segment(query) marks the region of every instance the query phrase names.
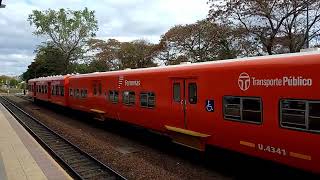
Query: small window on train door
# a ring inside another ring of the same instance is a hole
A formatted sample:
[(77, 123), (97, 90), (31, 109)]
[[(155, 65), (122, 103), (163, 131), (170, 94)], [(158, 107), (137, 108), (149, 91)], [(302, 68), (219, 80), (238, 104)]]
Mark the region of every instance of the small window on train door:
[(181, 92), (180, 88), (181, 90), (180, 83), (174, 83), (173, 86), (173, 98), (174, 102), (180, 102), (181, 100), (181, 95), (180, 92)]
[(188, 93), (189, 103), (192, 104), (196, 104), (197, 102), (197, 84), (195, 83), (189, 83), (188, 86)]
[(88, 92), (86, 88), (84, 91), (84, 97), (86, 98), (88, 96)]

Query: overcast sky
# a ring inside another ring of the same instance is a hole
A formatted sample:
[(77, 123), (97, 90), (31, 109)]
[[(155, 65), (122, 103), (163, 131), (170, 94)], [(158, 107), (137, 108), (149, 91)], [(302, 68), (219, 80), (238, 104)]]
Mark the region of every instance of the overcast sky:
[(40, 37), (36, 37), (32, 33), (33, 30), (27, 21), (28, 16), (34, 9), (43, 10), (50, 8), (54, 9), (67, 8), (75, 10), (79, 10), (87, 7), (91, 10), (95, 10), (99, 28), (97, 36), (105, 40), (109, 38), (115, 38), (121, 41), (130, 41), (136, 39), (145, 39), (155, 43), (159, 41), (160, 36), (166, 32), (171, 27), (177, 24), (182, 24), (193, 23), (206, 17), (209, 9), (208, 5), (206, 4), (207, 0), (94, 0), (9, 0), (3, 0), (2, 3), (7, 5), (5, 9), (0, 9), (0, 75), (19, 75), (26, 71), (27, 67), (33, 60), (35, 47), (42, 41)]

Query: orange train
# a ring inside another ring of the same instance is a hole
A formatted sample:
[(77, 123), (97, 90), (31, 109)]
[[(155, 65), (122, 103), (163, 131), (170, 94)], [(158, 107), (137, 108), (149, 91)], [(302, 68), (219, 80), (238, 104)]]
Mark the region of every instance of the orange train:
[(319, 74), (320, 64), (320, 52), (309, 52), (284, 55), (267, 56), (191, 64), (177, 65), (172, 66), (75, 75), (56, 76), (33, 79), (28, 81), (29, 95), (36, 99), (53, 103), (94, 114), (95, 118), (99, 120), (105, 120), (110, 119), (129, 122), (170, 136), (174, 142), (200, 150), (205, 150), (206, 146), (211, 145), (274, 161), (315, 173), (320, 173), (320, 78)]

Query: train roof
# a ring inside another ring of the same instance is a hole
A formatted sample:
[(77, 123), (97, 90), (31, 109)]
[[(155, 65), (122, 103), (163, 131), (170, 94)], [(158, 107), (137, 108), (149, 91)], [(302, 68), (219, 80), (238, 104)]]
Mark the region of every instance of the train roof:
[(52, 76), (42, 77), (31, 79), (27, 82), (45, 81), (50, 81), (59, 80), (63, 80), (68, 77), (73, 76), (69, 74), (66, 75), (58, 75)]
[[(108, 75), (123, 75), (144, 73), (165, 72), (169, 72), (175, 70), (186, 70), (206, 68), (214, 68), (241, 67), (250, 66), (265, 65), (269, 65), (286, 64), (294, 62), (295, 64), (299, 63), (303, 64), (310, 63), (320, 64), (320, 51), (314, 51), (312, 52), (304, 52), (285, 54), (275, 55), (271, 55), (252, 57), (248, 57), (233, 59), (222, 60), (205, 62), (175, 65), (155, 67), (135, 69), (131, 69), (115, 71), (101, 72), (97, 72), (85, 74), (80, 74), (72, 76), (71, 79), (77, 78), (90, 77), (96, 77)], [(308, 61), (303, 58), (308, 57)]]

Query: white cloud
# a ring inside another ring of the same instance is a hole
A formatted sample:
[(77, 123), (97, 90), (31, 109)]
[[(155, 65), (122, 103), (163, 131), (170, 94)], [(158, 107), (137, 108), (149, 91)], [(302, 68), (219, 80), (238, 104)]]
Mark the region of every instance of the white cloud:
[(3, 3), (7, 5), (5, 9), (0, 9), (0, 66), (5, 68), (0, 68), (0, 74), (5, 74), (18, 75), (25, 71), (34, 57), (33, 51), (43, 38), (36, 37), (32, 33), (33, 29), (27, 21), (28, 16), (34, 9), (43, 10), (50, 8), (53, 9), (66, 8), (79, 10), (87, 7), (91, 10), (95, 10), (99, 25), (99, 29), (97, 36), (104, 39), (113, 38), (123, 41), (129, 41), (137, 39), (145, 39), (155, 43), (159, 41), (160, 36), (166, 32), (171, 27), (177, 24), (183, 24), (192, 23), (198, 20), (205, 18), (209, 9), (208, 5), (206, 4), (207, 0), (115, 0), (101, 0), (97, 1), (83, 0), (47, 0), (43, 1), (35, 0), (3, 0)]

